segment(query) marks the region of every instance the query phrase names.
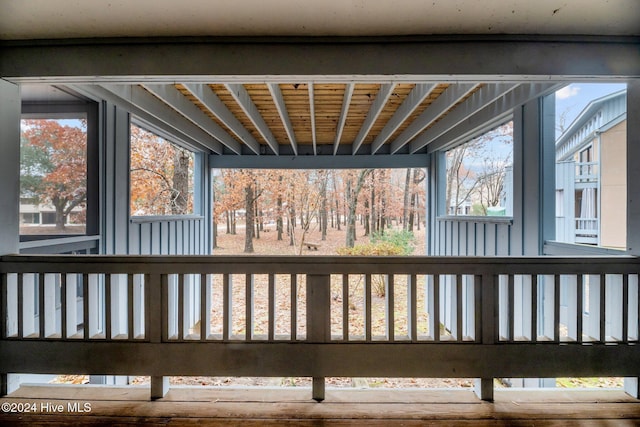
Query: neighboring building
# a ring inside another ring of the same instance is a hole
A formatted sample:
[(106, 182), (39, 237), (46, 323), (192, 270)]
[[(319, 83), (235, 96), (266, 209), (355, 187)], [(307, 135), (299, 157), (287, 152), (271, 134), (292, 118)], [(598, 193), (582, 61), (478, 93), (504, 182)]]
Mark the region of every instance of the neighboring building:
[(622, 249), (626, 247), (626, 105), (626, 90), (622, 90), (592, 101), (556, 141), (556, 230), (557, 242), (576, 243)]

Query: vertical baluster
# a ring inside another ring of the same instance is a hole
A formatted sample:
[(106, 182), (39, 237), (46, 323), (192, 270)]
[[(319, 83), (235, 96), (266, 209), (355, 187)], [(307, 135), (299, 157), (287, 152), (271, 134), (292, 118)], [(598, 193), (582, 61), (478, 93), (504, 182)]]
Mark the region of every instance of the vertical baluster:
[(433, 277), (433, 327), (434, 329), (433, 334), (433, 338), (435, 342), (439, 342), (441, 338), (440, 331), (440, 275), (436, 274)]
[(290, 277), (290, 335), (290, 339), (294, 341), (297, 340), (297, 319), (298, 313), (297, 302), (297, 274), (291, 274)]
[(395, 296), (394, 275), (390, 274), (386, 276), (387, 280), (386, 281), (386, 321), (387, 337), (389, 341), (395, 341)]
[(2, 273), (0, 276), (0, 339), (5, 339), (7, 336), (8, 308), (9, 304), (8, 297), (8, 273)]
[[(148, 317), (148, 321), (159, 320), (161, 327), (161, 334), (160, 335), (162, 343), (168, 341), (169, 337), (169, 323), (171, 320), (169, 317), (169, 276), (163, 273), (160, 277), (160, 283), (151, 283), (151, 277), (155, 277), (155, 275), (145, 275), (145, 283), (148, 283), (147, 289), (155, 293), (149, 294), (149, 298), (159, 293), (153, 289), (156, 285), (159, 289), (160, 297), (160, 314), (153, 313)], [(151, 330), (155, 331), (157, 328), (156, 324), (149, 327), (149, 334), (151, 334)], [(156, 334), (154, 331), (153, 335), (150, 335), (150, 339), (153, 341)], [(157, 310), (159, 307), (153, 306), (149, 309)]]
[(629, 343), (629, 280), (629, 276), (625, 273), (622, 277), (623, 282), (622, 283), (622, 335), (621, 339), (623, 343)]
[(105, 339), (110, 340), (112, 337), (112, 309), (111, 278), (112, 280), (111, 274), (105, 274)]
[(531, 337), (531, 341), (536, 342), (538, 338), (538, 276), (535, 274), (531, 276)]
[(456, 335), (455, 339), (460, 342), (463, 341), (463, 303), (462, 280), (462, 275), (458, 274), (456, 276)]
[(344, 341), (348, 341), (350, 333), (349, 330), (349, 274), (343, 274), (342, 277), (342, 337)]
[(127, 274), (127, 319), (128, 327), (127, 325), (128, 333), (128, 339), (132, 340), (136, 338), (134, 323), (134, 308), (135, 304), (134, 297), (134, 281), (133, 274)]
[(231, 300), (232, 295), (230, 288), (232, 284), (229, 274), (224, 274), (223, 277), (223, 340), (227, 342), (230, 338), (230, 330), (232, 323)]
[(268, 278), (268, 294), (269, 292), (268, 300), (269, 304), (268, 309), (268, 340), (272, 342), (275, 338), (275, 300), (276, 296), (275, 281), (275, 274), (269, 274)]
[(61, 290), (60, 294), (61, 302), (61, 318), (60, 327), (61, 339), (67, 339), (67, 313), (68, 309), (67, 298), (67, 274), (63, 272), (60, 276), (61, 284), (60, 283)]
[(513, 274), (509, 274), (508, 277), (508, 342), (514, 342), (515, 338), (515, 280)]
[(576, 339), (578, 343), (583, 342), (583, 317), (584, 307), (583, 284), (583, 277), (580, 273), (576, 278), (577, 289), (576, 296), (576, 302), (577, 306), (576, 313), (577, 311), (576, 326)]
[(364, 292), (365, 308), (365, 317), (364, 321), (365, 329), (365, 341), (370, 342), (372, 339), (372, 304), (371, 300), (372, 296), (371, 294), (372, 282), (372, 278), (370, 274), (365, 274), (365, 288)]
[(253, 336), (254, 316), (254, 278), (253, 274), (246, 274), (245, 277), (245, 339), (248, 341), (252, 340)]
[(90, 321), (89, 312), (90, 308), (89, 287), (89, 275), (85, 273), (82, 275), (83, 297), (83, 335), (85, 340), (88, 340), (90, 337)]
[(46, 315), (45, 292), (45, 273), (38, 273), (38, 286), (39, 324), (39, 338), (46, 338), (46, 327), (45, 323)]
[(178, 328), (177, 338), (179, 341), (183, 341), (185, 337), (184, 330), (185, 332), (185, 291), (186, 293), (185, 284), (185, 274), (178, 274), (177, 291), (177, 318)]
[(554, 276), (554, 311), (553, 326), (554, 324), (553, 333), (553, 340), (556, 344), (560, 342), (560, 275), (556, 274)]
[(603, 344), (606, 340), (606, 274), (600, 274), (599, 277), (600, 302), (599, 311), (599, 339)]
[(409, 334), (409, 338), (412, 342), (416, 342), (418, 338), (417, 321), (418, 314), (417, 309), (417, 301), (418, 297), (417, 292), (417, 275), (413, 274), (408, 276), (409, 283), (408, 284), (408, 318)]
[(18, 324), (18, 338), (24, 338), (24, 285), (24, 278), (23, 273), (18, 273), (17, 280), (17, 298), (18, 304), (17, 308)]
[(204, 341), (208, 339), (210, 329), (211, 313), (211, 276), (206, 274), (201, 274), (200, 277), (200, 340)]

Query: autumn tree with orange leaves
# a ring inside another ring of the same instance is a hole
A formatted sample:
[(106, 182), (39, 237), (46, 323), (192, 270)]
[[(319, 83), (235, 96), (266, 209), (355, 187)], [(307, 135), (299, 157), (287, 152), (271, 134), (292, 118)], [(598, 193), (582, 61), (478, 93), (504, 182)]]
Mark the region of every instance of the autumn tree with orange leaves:
[(131, 133), (130, 173), (131, 181), (131, 215), (181, 215), (191, 213), (193, 209), (193, 199), (190, 185), (192, 181), (193, 154), (187, 150), (177, 146), (150, 132), (136, 126), (131, 126)]
[(25, 120), (22, 124), (21, 147), (21, 196), (34, 199), (37, 203), (50, 204), (55, 210), (55, 225), (57, 230), (64, 230), (68, 215), (76, 208), (86, 208), (87, 186), (87, 171), (86, 152), (87, 148), (86, 123), (80, 121), (80, 127), (63, 125), (58, 120)]

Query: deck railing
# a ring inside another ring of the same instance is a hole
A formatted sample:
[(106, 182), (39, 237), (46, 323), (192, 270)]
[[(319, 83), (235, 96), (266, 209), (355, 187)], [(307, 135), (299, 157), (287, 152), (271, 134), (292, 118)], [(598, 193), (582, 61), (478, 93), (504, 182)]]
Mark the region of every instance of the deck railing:
[(168, 375), (314, 377), (313, 397), (320, 400), (324, 393), (324, 377), (464, 377), (481, 379), (478, 391), (482, 398), (492, 399), (492, 378), (579, 376), (640, 376), (640, 347), (638, 343), (639, 258), (629, 257), (539, 258), (457, 257), (388, 257), (84, 256), (2, 256), (0, 372), (13, 373), (151, 375), (153, 398), (165, 394)]

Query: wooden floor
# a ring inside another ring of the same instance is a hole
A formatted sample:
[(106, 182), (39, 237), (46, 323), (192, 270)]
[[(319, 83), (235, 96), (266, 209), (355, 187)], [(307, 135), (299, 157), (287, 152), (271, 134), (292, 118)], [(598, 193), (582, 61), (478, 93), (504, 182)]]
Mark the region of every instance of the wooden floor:
[[(89, 386), (25, 386), (1, 400), (0, 426), (50, 426), (55, 425), (102, 426), (130, 426), (135, 425), (158, 426), (346, 426), (438, 426), (449, 425), (472, 426), (640, 426), (640, 402), (619, 391), (564, 391), (520, 390), (496, 391), (494, 403), (480, 402), (471, 391), (461, 390), (328, 390), (326, 400), (320, 404), (310, 400), (310, 389), (255, 389), (172, 388), (165, 398), (152, 402), (148, 400), (149, 392), (148, 388)], [(7, 411), (22, 409), (20, 414)], [(36, 413), (25, 413), (27, 407)]]

